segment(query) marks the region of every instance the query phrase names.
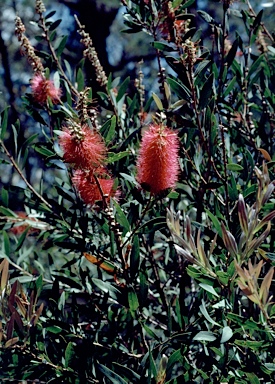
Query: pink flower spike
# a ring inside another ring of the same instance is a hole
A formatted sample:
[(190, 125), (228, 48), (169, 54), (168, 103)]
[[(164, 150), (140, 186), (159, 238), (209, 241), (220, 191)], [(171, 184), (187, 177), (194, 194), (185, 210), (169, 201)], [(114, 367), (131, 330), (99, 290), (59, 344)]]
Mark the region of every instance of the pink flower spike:
[(90, 169), (96, 169), (101, 166), (104, 162), (106, 154), (106, 149), (105, 144), (99, 133), (90, 129), (88, 125), (82, 126), (78, 136), (68, 128), (65, 128), (63, 132), (59, 139), (59, 143), (64, 153), (63, 158), (65, 162), (69, 163), (74, 164), (75, 168)]
[(157, 194), (169, 188), (173, 188), (178, 180), (179, 166), (178, 156), (179, 142), (177, 134), (169, 128), (158, 125), (151, 125), (147, 131), (144, 134), (142, 138), (141, 145), (137, 162), (137, 180), (145, 190), (149, 190), (153, 194)]
[(41, 104), (45, 104), (48, 98), (55, 104), (59, 102), (60, 100), (61, 93), (61, 89), (60, 88), (56, 88), (53, 81), (52, 80), (48, 80), (40, 73), (36, 73), (38, 74), (35, 74), (31, 81), (31, 87), (35, 101)]
[(80, 196), (85, 203), (89, 205), (94, 205), (96, 201), (102, 201), (103, 199), (102, 193), (107, 202), (112, 196), (116, 196), (116, 191), (113, 189), (114, 185), (114, 180), (110, 178), (110, 179), (97, 178), (98, 182), (100, 186), (100, 190), (94, 176), (92, 172), (86, 172), (82, 170), (77, 170), (74, 175), (72, 179), (73, 183), (79, 192)]

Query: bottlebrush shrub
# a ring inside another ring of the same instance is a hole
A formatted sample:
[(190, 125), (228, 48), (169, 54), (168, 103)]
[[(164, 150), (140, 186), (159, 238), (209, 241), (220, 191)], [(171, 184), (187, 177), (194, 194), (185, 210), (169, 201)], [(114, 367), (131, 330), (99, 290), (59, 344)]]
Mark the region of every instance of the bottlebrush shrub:
[[(126, 34), (145, 33), (150, 36), (158, 69), (157, 87), (149, 90), (143, 72), (147, 64), (140, 64), (136, 80), (125, 72), (122, 80), (104, 72), (91, 38), (76, 16), (76, 25), (83, 48), (83, 56), (93, 67), (99, 91), (92, 89), (81, 63), (75, 67), (63, 58), (68, 37), (59, 35), (59, 21), (53, 19), (54, 12), (47, 13), (42, 0), (37, 0), (34, 19), (39, 27), (39, 46), (34, 47), (28, 30), (18, 15), (15, 30), (23, 57), (22, 67), (29, 63), (30, 88), (18, 103), (19, 121), (12, 124), (7, 107), (1, 114), (1, 189), (0, 338), (1, 380), (67, 383), (272, 383), (274, 376), (275, 305), (273, 301), (274, 287), (274, 139), (274, 39), (265, 26), (263, 12), (255, 13), (250, 3), (239, 12), (237, 2), (224, 1), (216, 4), (223, 16), (211, 16), (204, 11), (194, 10), (195, 1), (123, 0)], [(234, 31), (236, 19), (245, 26), (241, 35)], [(29, 126), (37, 130), (29, 135)]]

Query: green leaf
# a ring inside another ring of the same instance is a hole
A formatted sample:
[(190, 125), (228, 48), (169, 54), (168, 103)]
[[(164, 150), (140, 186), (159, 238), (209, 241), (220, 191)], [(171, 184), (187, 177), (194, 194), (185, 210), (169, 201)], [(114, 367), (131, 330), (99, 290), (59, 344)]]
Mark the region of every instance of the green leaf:
[(6, 231), (3, 230), (2, 233), (3, 237), (4, 249), (6, 256), (10, 257), (10, 242), (9, 237)]
[(14, 217), (16, 218), (17, 216), (13, 211), (8, 208), (6, 208), (2, 206), (0, 206), (0, 213), (1, 213), (5, 216), (10, 217)]
[(209, 100), (210, 100), (213, 94), (213, 89), (214, 85), (213, 80), (214, 80), (214, 76), (212, 73), (205, 82), (201, 90), (199, 100), (199, 109), (203, 109), (204, 108), (209, 104)]
[(236, 345), (256, 351), (263, 347), (265, 343), (264, 341), (259, 341), (241, 340), (235, 340), (234, 342)]
[(66, 348), (65, 353), (65, 366), (66, 368), (70, 367), (73, 361), (74, 361), (75, 351), (74, 344), (71, 342), (69, 342)]
[(235, 58), (236, 54), (239, 44), (239, 36), (233, 43), (231, 48), (228, 53), (225, 60), (226, 60), (227, 66), (228, 68), (232, 65), (233, 61)]
[(119, 89), (116, 99), (117, 104), (120, 100), (121, 100), (124, 95), (125, 97), (125, 94), (128, 88), (128, 86), (130, 82), (130, 77), (128, 76), (123, 82), (120, 86)]
[(142, 326), (144, 329), (146, 333), (146, 335), (147, 335), (153, 339), (157, 341), (160, 341), (160, 339), (157, 335), (150, 327), (145, 324), (142, 324)]
[(191, 6), (195, 1), (196, 0), (190, 0), (186, 1), (183, 5), (183, 0), (174, 0), (172, 4), (173, 4), (173, 8), (175, 9), (176, 7), (181, 6), (180, 10), (185, 9)]
[(62, 19), (59, 19), (57, 20), (52, 23), (50, 23), (49, 30), (52, 31), (58, 27), (62, 21)]
[(137, 295), (135, 291), (132, 286), (129, 286), (128, 291), (128, 300), (130, 312), (133, 318), (136, 318), (136, 311), (139, 306), (139, 303)]
[(57, 57), (60, 57), (61, 55), (62, 54), (67, 42), (68, 36), (65, 35), (65, 36), (59, 38), (57, 43), (55, 44), (56, 48), (56, 51)]
[(8, 207), (9, 203), (9, 194), (6, 188), (2, 187), (1, 194), (2, 204), (6, 207)]
[(0, 118), (1, 130), (0, 139), (3, 140), (4, 140), (5, 135), (7, 128), (8, 122), (8, 118), (9, 108), (11, 107), (6, 107), (2, 112)]
[(260, 25), (263, 13), (263, 10), (260, 10), (255, 19), (253, 23), (253, 24), (252, 28), (254, 29), (253, 33), (255, 33), (255, 29), (257, 29)]
[(172, 52), (176, 50), (175, 47), (173, 47), (170, 45), (169, 44), (156, 41), (155, 41), (151, 43), (154, 48), (161, 51), (165, 51)]
[(211, 220), (220, 237), (222, 238), (222, 232), (221, 225), (219, 221), (216, 216), (211, 213), (208, 209), (205, 209), (205, 210), (207, 214)]
[(257, 376), (252, 372), (245, 372), (246, 375), (249, 380), (249, 383), (252, 384), (261, 384), (261, 383)]
[(233, 336), (233, 332), (231, 328), (229, 326), (225, 326), (222, 331), (221, 343), (225, 343), (226, 342)]
[(161, 111), (163, 110), (163, 106), (162, 102), (158, 96), (157, 96), (153, 91), (152, 96), (156, 104), (158, 109)]
[(206, 308), (204, 300), (202, 298), (202, 303), (199, 308), (201, 312), (208, 322), (214, 325), (218, 325), (216, 326), (221, 327), (221, 325), (213, 320), (210, 316)]
[(167, 198), (173, 199), (177, 199), (179, 197), (179, 193), (175, 191), (171, 191), (167, 196)]
[(264, 366), (270, 371), (275, 371), (275, 364), (273, 363), (265, 363)]
[(149, 220), (140, 226), (139, 231), (140, 232), (146, 228), (149, 232), (154, 231), (161, 228), (166, 227), (166, 217), (164, 216), (160, 216), (153, 219)]
[(204, 11), (198, 10), (197, 13), (208, 23), (215, 23), (215, 21), (208, 13)]
[(125, 214), (122, 209), (119, 205), (115, 200), (113, 200), (113, 204), (115, 208), (115, 215), (116, 219), (123, 229), (123, 233), (124, 235), (131, 230), (130, 225)]
[(133, 368), (128, 368), (127, 366), (119, 364), (120, 363), (114, 362), (113, 363), (114, 367), (117, 368), (118, 373), (124, 374), (122, 375), (126, 377), (127, 377), (129, 381), (129, 383), (140, 383), (141, 378), (142, 377), (131, 369)]
[(187, 100), (187, 102), (190, 98), (190, 92), (187, 87), (178, 81), (170, 77), (167, 77), (167, 82), (170, 86), (171, 88), (177, 95), (180, 99)]
[(84, 89), (85, 85), (84, 75), (82, 69), (80, 68), (78, 68), (77, 75), (77, 79), (78, 91), (82, 91)]
[(149, 289), (148, 282), (148, 277), (146, 271), (142, 270), (139, 274), (140, 286), (139, 293), (139, 297), (140, 307), (143, 307), (146, 302), (148, 294)]
[(181, 349), (179, 349), (175, 351), (169, 356), (166, 369), (166, 374), (167, 378), (169, 378), (172, 372), (173, 366), (176, 364), (182, 364), (184, 359), (182, 355)]
[[(114, 114), (110, 120), (110, 124), (107, 134), (105, 138), (106, 144), (107, 144), (112, 141), (115, 134), (116, 128), (116, 117)], [(102, 128), (103, 130), (103, 127)]]
[(236, 76), (234, 76), (230, 81), (227, 86), (224, 92), (223, 97), (226, 98), (230, 93), (233, 89), (235, 85), (236, 81)]
[(132, 278), (134, 278), (137, 273), (138, 273), (139, 269), (140, 255), (139, 238), (138, 236), (134, 236), (132, 244), (132, 247), (130, 255), (130, 273)]
[(120, 291), (110, 283), (106, 281), (102, 281), (101, 279), (96, 278), (92, 278), (93, 283), (101, 290), (106, 293), (107, 293), (111, 292), (116, 293)]
[(228, 165), (227, 163), (227, 169), (231, 171), (234, 171), (239, 172), (243, 171), (244, 168), (241, 165), (233, 163), (229, 163)]
[(62, 328), (58, 326), (48, 326), (50, 327), (46, 327), (46, 330), (51, 333), (55, 334), (59, 334), (59, 333), (63, 332), (63, 328)]
[(55, 153), (44, 146), (39, 146), (35, 145), (34, 150), (35, 148), (35, 151), (41, 154), (46, 157), (52, 157), (57, 155)]
[(32, 145), (33, 141), (40, 135), (37, 133), (36, 133), (32, 135), (27, 139), (26, 139), (22, 146), (23, 147), (28, 147), (31, 143)]
[(50, 12), (45, 16), (45, 20), (49, 19), (50, 18), (54, 15), (55, 15), (56, 11), (52, 11)]
[(219, 296), (212, 286), (208, 285), (209, 284), (200, 283), (199, 286), (208, 292), (212, 294), (217, 297), (219, 297)]
[(216, 337), (213, 332), (207, 331), (201, 331), (195, 335), (193, 339), (193, 340), (198, 341), (212, 341), (216, 340)]
[[(55, 29), (53, 32), (52, 31), (49, 37), (49, 41), (52, 43), (56, 37), (57, 34)], [(44, 37), (40, 36), (36, 36), (35, 38), (39, 41), (44, 41)]]
[(116, 162), (127, 156), (132, 152), (129, 151), (123, 151), (116, 153), (108, 152), (108, 154), (107, 163), (111, 164)]
[(21, 247), (30, 229), (30, 228), (28, 225), (27, 227), (20, 236), (17, 243), (16, 250), (14, 251), (19, 251), (19, 250)]
[(40, 275), (37, 279), (35, 283), (36, 289), (36, 297), (40, 297), (39, 296), (43, 288), (43, 275)]
[(101, 372), (110, 380), (112, 384), (129, 384), (123, 378), (116, 373), (111, 370), (105, 366), (100, 364), (98, 364), (98, 367)]

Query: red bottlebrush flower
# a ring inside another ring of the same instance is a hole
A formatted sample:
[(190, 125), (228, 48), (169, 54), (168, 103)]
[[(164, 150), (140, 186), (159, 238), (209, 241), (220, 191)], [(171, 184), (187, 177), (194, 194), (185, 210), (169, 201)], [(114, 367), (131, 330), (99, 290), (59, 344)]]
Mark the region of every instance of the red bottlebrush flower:
[(137, 180), (144, 188), (150, 190), (151, 194), (156, 194), (169, 188), (173, 188), (177, 182), (179, 169), (178, 155), (179, 143), (177, 134), (170, 129), (169, 128), (157, 125), (151, 125), (148, 130), (144, 134), (141, 143), (141, 145), (137, 162)]
[(86, 204), (94, 205), (96, 201), (102, 201), (103, 199), (102, 193), (107, 202), (111, 198), (109, 197), (115, 196), (116, 192), (113, 187), (114, 187), (114, 180), (110, 178), (111, 179), (104, 179), (97, 176), (97, 180), (100, 186), (100, 190), (92, 171), (88, 172), (81, 170), (77, 170), (74, 175), (72, 179), (73, 183), (79, 192), (80, 196)]
[(35, 101), (41, 104), (45, 104), (48, 98), (54, 103), (58, 103), (60, 99), (61, 93), (61, 92), (60, 88), (56, 88), (53, 81), (52, 80), (48, 80), (40, 73), (36, 73), (38, 74), (35, 74), (31, 81), (31, 87)]
[(62, 137), (60, 135), (59, 143), (64, 153), (63, 157), (65, 162), (75, 164), (76, 168), (90, 169), (94, 169), (100, 167), (104, 162), (106, 154), (106, 149), (105, 144), (102, 139), (100, 135), (97, 131), (92, 131), (87, 124), (79, 128), (80, 129), (78, 133), (67, 128), (64, 129)]

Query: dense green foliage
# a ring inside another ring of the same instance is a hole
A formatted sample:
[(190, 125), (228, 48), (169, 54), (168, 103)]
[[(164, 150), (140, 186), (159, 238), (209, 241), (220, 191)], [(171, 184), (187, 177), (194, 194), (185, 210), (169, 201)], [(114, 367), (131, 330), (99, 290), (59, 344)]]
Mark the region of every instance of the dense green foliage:
[[(17, 19), (16, 32), (22, 51), (34, 69), (53, 81), (48, 87), (62, 88), (62, 95), (36, 99), (34, 88), (23, 97), (24, 113), (30, 115), (37, 133), (22, 132), (19, 121), (11, 125), (8, 107), (1, 114), (1, 168), (4, 178), (5, 168), (14, 172), (13, 184), (1, 189), (0, 314), (0, 380), (13, 382), (70, 383), (172, 383), (273, 383), (275, 368), (275, 305), (272, 301), (275, 232), (272, 223), (274, 216), (274, 139), (275, 97), (273, 92), (275, 75), (275, 40), (262, 22), (262, 11), (256, 14), (248, 1), (243, 4), (243, 10), (231, 9), (232, 1), (217, 3), (223, 16), (221, 23), (204, 11), (190, 9), (195, 1), (125, 0), (125, 34), (146, 33), (150, 35), (159, 72), (155, 92), (146, 89), (142, 63), (137, 63), (137, 79), (106, 77), (84, 27), (77, 23), (85, 51), (83, 55), (93, 66), (100, 91), (95, 93), (86, 79), (83, 60), (74, 68), (62, 57), (68, 38), (58, 33), (59, 20), (52, 22), (53, 13), (47, 14), (41, 1), (37, 0), (34, 19), (39, 28), (38, 49), (33, 52), (25, 30)], [(107, 147), (107, 167), (120, 198), (105, 196), (100, 187), (101, 173), (94, 177), (102, 195), (93, 206), (85, 204), (72, 181), (74, 166), (65, 162), (59, 140), (65, 127), (84, 126), (100, 133)], [(180, 171), (176, 187), (155, 195), (137, 183), (136, 164), (140, 143), (148, 124), (168, 126), (178, 135)], [(230, 31), (231, 22), (236, 24), (236, 18), (244, 27), (245, 35)], [(25, 167), (31, 157), (38, 165), (32, 174)], [(21, 204), (22, 211), (13, 210)]]

